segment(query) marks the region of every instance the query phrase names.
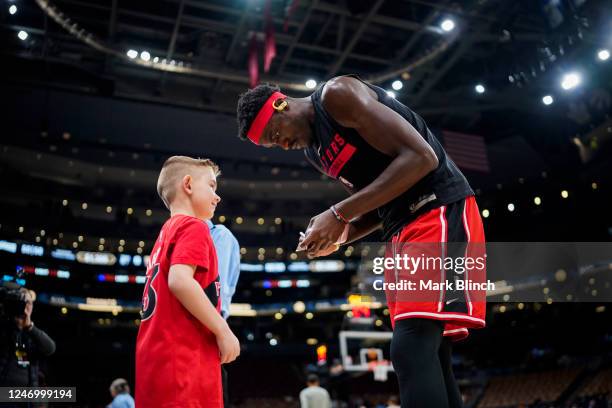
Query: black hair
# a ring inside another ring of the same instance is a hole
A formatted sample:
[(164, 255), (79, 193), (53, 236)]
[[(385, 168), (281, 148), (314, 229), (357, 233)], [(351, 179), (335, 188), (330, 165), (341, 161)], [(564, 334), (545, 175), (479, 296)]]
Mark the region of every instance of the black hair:
[(240, 139), (245, 140), (247, 139), (247, 133), (251, 125), (259, 111), (267, 99), (275, 92), (280, 90), (277, 85), (267, 84), (268, 83), (259, 85), (254, 88), (247, 91), (239, 96), (237, 108), (238, 135)]
[(307, 383), (311, 384), (319, 382), (319, 378), (316, 374), (312, 373), (307, 376)]

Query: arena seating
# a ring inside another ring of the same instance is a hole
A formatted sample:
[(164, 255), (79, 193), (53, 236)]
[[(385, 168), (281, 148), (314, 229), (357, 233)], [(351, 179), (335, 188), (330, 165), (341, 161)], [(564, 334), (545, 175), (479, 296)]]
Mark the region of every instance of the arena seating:
[(567, 388), (580, 372), (580, 369), (574, 368), (538, 373), (533, 373), (499, 377), (495, 377), (491, 379), (487, 387), (484, 395), (478, 405), (479, 408), (502, 408), (520, 406), (526, 406), (538, 402), (554, 402), (560, 397), (563, 391)]

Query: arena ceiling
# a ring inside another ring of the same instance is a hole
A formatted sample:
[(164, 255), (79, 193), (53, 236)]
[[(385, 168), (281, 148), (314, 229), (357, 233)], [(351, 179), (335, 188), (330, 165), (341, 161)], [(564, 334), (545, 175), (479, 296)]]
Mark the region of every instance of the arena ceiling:
[[(260, 63), (261, 80), (285, 84), (293, 95), (306, 95), (305, 80), (312, 78), (319, 82), (343, 73), (356, 73), (388, 89), (394, 80), (401, 79), (404, 85), (396, 96), (425, 117), (433, 127), (481, 134), (490, 142), (519, 134), (540, 152), (557, 144), (567, 145), (569, 138), (548, 137), (564, 127), (542, 109), (541, 95), (557, 85), (559, 73), (586, 49), (599, 44), (607, 15), (602, 0), (571, 0), (575, 7), (564, 11), (563, 21), (553, 29), (540, 1), (468, 0), (460, 2), (424, 0), (329, 1), (321, 0), (271, 0), (271, 19), (275, 31), (276, 53), (268, 73), (264, 73)], [(225, 115), (232, 120), (238, 94), (248, 88), (248, 59), (252, 35), (262, 37), (266, 27), (265, 0), (171, 0), (131, 2), (111, 0), (7, 0), (18, 7), (18, 12), (11, 16), (4, 10), (2, 25), (6, 45), (2, 50), (7, 70), (2, 81), (12, 86), (21, 85), (160, 104)], [(449, 18), (455, 22), (455, 29), (446, 33), (440, 23)], [(486, 84), (486, 92), (482, 95), (474, 91), (475, 84)], [(16, 34), (22, 30), (28, 33), (27, 40), (20, 40)], [(127, 57), (128, 50), (134, 50), (140, 55), (133, 59)], [(63, 19), (63, 27), (53, 18), (54, 13)], [(145, 64), (142, 59), (143, 50), (151, 57)], [(159, 69), (163, 58), (170, 69)], [(545, 120), (547, 133), (538, 128)], [(92, 39), (102, 47), (91, 46)], [(296, 9), (286, 13), (293, 3)]]

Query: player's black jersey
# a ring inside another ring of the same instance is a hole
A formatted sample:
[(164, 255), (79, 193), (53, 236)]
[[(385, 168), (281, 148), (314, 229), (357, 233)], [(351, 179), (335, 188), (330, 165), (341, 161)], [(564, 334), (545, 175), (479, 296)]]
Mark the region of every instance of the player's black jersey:
[[(383, 222), (383, 239), (388, 239), (402, 227), (424, 212), (459, 200), (474, 194), (465, 177), (446, 153), (440, 143), (420, 116), (394, 98), (388, 96), (385, 89), (363, 82), (376, 92), (379, 101), (399, 114), (413, 126), (434, 150), (439, 162), (438, 167), (401, 195), (379, 208), (378, 212)], [(314, 144), (305, 150), (306, 157), (329, 176), (340, 181), (353, 192), (360, 190), (378, 177), (394, 159), (375, 149), (362, 138), (356, 130), (341, 126), (325, 111), (321, 99), (324, 83), (311, 96), (315, 112), (314, 135)]]

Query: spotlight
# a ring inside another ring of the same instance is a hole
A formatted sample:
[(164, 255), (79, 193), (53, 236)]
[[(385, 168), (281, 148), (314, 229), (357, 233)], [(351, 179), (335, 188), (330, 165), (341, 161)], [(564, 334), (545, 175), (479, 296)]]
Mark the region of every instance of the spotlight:
[(28, 34), (26, 31), (20, 30), (17, 35), (20, 40), (24, 41), (28, 38)]
[(490, 214), (489, 210), (488, 209), (484, 209), (482, 212), (483, 219), (484, 218), (488, 218)]
[(448, 32), (452, 31), (455, 27), (455, 23), (453, 20), (449, 19), (445, 19), (441, 24), (440, 26), (443, 31)]
[(581, 78), (579, 74), (575, 72), (573, 72), (564, 75), (561, 82), (561, 87), (565, 90), (569, 90), (574, 88), (578, 86), (581, 82)]
[(387, 90), (386, 92), (389, 97), (393, 98), (397, 97), (396, 96), (395, 92)]
[(513, 212), (515, 209), (515, 205), (513, 203), (509, 203), (507, 207), (507, 208), (509, 212)]
[(568, 198), (569, 194), (567, 190), (562, 190), (561, 193), (561, 197), (565, 199), (566, 198)]
[(308, 89), (314, 89), (316, 87), (317, 83), (314, 79), (308, 79), (305, 84)]
[(154, 63), (158, 63), (159, 61), (159, 57), (154, 57), (153, 61)]
[(480, 84), (477, 84), (475, 87), (475, 91), (480, 94), (484, 93), (485, 92), (485, 88), (484, 85)]
[(542, 103), (546, 105), (551, 105), (554, 101), (553, 97), (551, 95), (547, 95), (542, 98)]
[(12, 15), (16, 14), (18, 10), (16, 5), (11, 5), (9, 8), (9, 13)]
[(135, 50), (132, 49), (128, 50), (126, 54), (130, 59), (134, 59), (138, 56), (138, 52)]
[(403, 86), (403, 83), (399, 80), (395, 80), (392, 84), (392, 88), (397, 91), (401, 90)]
[[(608, 60), (610, 58), (610, 54), (609, 50), (605, 49), (601, 49), (603, 50), (599, 50), (597, 55), (599, 60), (604, 61)], [(10, 13), (13, 14), (15, 13)]]
[(534, 204), (539, 206), (540, 205), (542, 201), (540, 197), (536, 196), (534, 199)]
[(149, 61), (151, 57), (150, 53), (147, 51), (142, 51), (140, 55), (140, 58), (144, 61)]

